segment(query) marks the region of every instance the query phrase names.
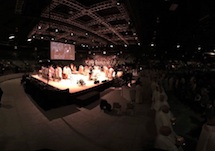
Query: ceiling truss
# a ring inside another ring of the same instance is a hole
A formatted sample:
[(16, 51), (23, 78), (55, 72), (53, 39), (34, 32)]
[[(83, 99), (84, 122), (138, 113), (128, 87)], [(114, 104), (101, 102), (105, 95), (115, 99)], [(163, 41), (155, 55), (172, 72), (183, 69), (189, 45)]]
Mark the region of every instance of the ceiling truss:
[[(127, 44), (125, 45), (133, 44), (137, 44), (138, 42), (137, 36), (132, 34), (128, 35), (124, 35), (123, 32), (132, 33), (136, 33), (135, 29), (129, 26), (130, 18), (125, 6), (123, 3), (118, 3), (117, 0), (108, 0), (88, 6), (74, 0), (62, 0), (60, 1), (56, 0), (52, 0), (50, 4), (45, 8), (41, 14), (41, 19), (39, 23), (35, 26), (28, 36), (29, 38), (33, 36), (39, 38), (42, 36), (49, 34), (49, 38), (51, 37), (57, 41), (67, 40), (75, 42), (78, 44), (99, 45), (107, 45), (112, 44), (116, 45)], [(46, 31), (50, 28), (56, 28), (63, 33)], [(44, 27), (38, 30), (38, 26)], [(64, 11), (69, 8), (68, 12)], [(73, 36), (69, 35), (73, 32)], [(62, 7), (61, 10), (57, 8)], [(48, 39), (47, 37), (43, 39)]]

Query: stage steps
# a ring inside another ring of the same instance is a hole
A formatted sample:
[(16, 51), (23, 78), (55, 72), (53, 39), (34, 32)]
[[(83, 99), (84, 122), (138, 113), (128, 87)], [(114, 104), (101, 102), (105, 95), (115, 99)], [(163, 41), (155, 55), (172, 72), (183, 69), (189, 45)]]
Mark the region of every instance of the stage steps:
[(85, 106), (93, 102), (94, 101), (98, 100), (99, 98), (100, 100), (100, 92), (96, 91), (93, 91), (89, 92), (77, 97), (75, 103), (76, 104), (79, 106)]

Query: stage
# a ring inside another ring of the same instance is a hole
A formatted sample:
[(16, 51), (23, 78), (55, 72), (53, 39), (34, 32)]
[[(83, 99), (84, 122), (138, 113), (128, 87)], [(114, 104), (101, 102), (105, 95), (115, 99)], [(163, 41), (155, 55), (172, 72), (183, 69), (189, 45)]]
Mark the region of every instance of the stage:
[[(32, 74), (26, 81), (24, 85), (26, 93), (30, 94), (35, 101), (45, 110), (62, 106), (67, 105), (74, 104), (81, 106), (85, 106), (96, 100), (100, 99), (100, 92), (101, 92), (108, 88), (112, 86), (113, 80), (114, 79), (107, 79), (104, 74), (100, 74), (100, 76), (96, 79), (100, 82), (95, 84), (94, 85), (94, 80), (89, 80), (89, 76), (87, 76), (79, 74), (73, 74), (70, 79), (63, 79), (59, 81), (48, 80), (37, 74)], [(83, 87), (76, 82), (80, 80), (84, 80), (85, 84)]]
[[(100, 82), (96, 84), (94, 84), (94, 80), (89, 80), (89, 76), (87, 76), (80, 74), (72, 74), (71, 79), (63, 79), (59, 81), (48, 80), (37, 74), (35, 75), (31, 75), (32, 77), (45, 83), (49, 85), (58, 89), (63, 90), (69, 89), (70, 94), (80, 92), (94, 87), (99, 85), (103, 84), (102, 81), (108, 81), (108, 78), (106, 78), (104, 73), (101, 73), (99, 77), (96, 79)], [(85, 84), (86, 85), (81, 86), (77, 83), (80, 79), (84, 80)]]

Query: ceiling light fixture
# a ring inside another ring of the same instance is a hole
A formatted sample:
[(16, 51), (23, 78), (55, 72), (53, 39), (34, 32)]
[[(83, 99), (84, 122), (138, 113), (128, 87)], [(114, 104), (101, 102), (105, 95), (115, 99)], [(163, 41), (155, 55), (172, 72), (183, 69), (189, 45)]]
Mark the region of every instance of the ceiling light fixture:
[(154, 47), (155, 46), (154, 43), (151, 43), (151, 47)]
[(9, 36), (9, 39), (14, 39), (15, 37), (16, 36), (13, 35)]
[(198, 50), (201, 50), (201, 47), (199, 45)]
[(178, 5), (179, 4), (174, 3), (172, 4), (171, 5), (169, 9), (171, 11), (175, 11), (177, 9)]

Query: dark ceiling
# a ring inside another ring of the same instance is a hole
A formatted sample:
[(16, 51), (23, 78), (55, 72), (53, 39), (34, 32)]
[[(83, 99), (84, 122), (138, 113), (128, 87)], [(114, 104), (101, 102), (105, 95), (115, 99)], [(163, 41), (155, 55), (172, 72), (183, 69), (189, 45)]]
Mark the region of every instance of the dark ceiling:
[(136, 27), (139, 33), (141, 40), (144, 44), (148, 44), (153, 41), (155, 42), (158, 47), (162, 47), (167, 48), (176, 47), (177, 43), (181, 44), (181, 46), (188, 47), (189, 49), (195, 47), (197, 48), (199, 44), (204, 47), (210, 47), (214, 48), (215, 40), (215, 1), (211, 0), (198, 0), (200, 1), (192, 0), (154, 0), (134, 1), (130, 0), (130, 5), (132, 9), (133, 14), (135, 17), (135, 21)]
[(77, 45), (83, 44), (90, 47), (96, 46), (123, 45), (136, 45), (140, 44), (144, 48), (150, 48), (152, 43), (159, 53), (166, 53), (178, 51), (182, 51), (190, 53), (195, 53), (199, 51), (207, 51), (214, 50), (215, 46), (215, 0), (150, 0), (0, 0), (0, 7), (1, 25), (0, 32), (0, 43), (8, 43), (8, 37), (12, 34), (16, 35), (15, 42), (25, 41), (29, 38), (41, 40), (53, 40), (63, 42), (73, 43)]

